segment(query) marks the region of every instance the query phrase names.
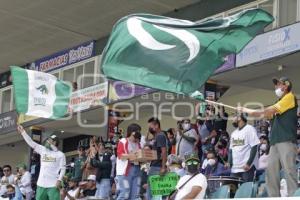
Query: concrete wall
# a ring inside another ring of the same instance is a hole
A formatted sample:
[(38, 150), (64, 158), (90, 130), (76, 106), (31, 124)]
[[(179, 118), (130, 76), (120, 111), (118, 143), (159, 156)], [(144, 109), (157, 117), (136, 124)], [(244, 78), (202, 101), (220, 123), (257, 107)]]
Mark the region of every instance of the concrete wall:
[(27, 145), (24, 141), (22, 141), (20, 142), (12, 143), (8, 145), (4, 145), (0, 146), (0, 165), (1, 167), (6, 164), (8, 164), (12, 166), (14, 171), (15, 171), (15, 167), (20, 163), (27, 163), (29, 154), (29, 149)]

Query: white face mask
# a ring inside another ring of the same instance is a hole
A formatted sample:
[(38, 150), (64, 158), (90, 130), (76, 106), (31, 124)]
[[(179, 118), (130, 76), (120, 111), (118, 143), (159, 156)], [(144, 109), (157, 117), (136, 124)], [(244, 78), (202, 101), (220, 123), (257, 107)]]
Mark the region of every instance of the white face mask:
[(266, 151), (267, 147), (267, 144), (261, 144), (260, 149), (262, 151)]
[(216, 160), (214, 159), (209, 159), (208, 161), (208, 165), (213, 166), (216, 164)]
[(189, 124), (183, 124), (183, 129), (185, 130), (189, 130), (191, 125)]
[(284, 92), (284, 90), (283, 92), (281, 88), (277, 88), (275, 91), (275, 95), (276, 93), (277, 97), (279, 97), (279, 98), (283, 96)]

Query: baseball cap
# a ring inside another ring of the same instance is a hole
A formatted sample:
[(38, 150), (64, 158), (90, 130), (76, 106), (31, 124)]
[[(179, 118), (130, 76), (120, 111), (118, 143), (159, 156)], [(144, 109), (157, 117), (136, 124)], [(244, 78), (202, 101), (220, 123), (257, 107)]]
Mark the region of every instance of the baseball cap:
[(195, 160), (199, 162), (200, 162), (198, 155), (196, 153), (192, 152), (192, 153), (187, 154), (184, 156), (185, 160), (185, 162), (189, 161), (190, 160)]
[(171, 154), (167, 157), (167, 161), (168, 165), (171, 165), (176, 164), (181, 165), (182, 164), (182, 160), (177, 156), (173, 154)]
[(87, 180), (96, 181), (96, 176), (94, 175), (89, 175), (87, 179)]
[(290, 80), (286, 77), (280, 77), (282, 78), (277, 79), (279, 78), (273, 78), (272, 80), (275, 86), (276, 85), (279, 83), (281, 83), (288, 86), (288, 89), (291, 90), (292, 88), (292, 84)]
[(47, 139), (51, 139), (56, 142), (57, 146), (59, 143), (59, 138), (54, 134), (53, 134)]
[(27, 168), (25, 163), (21, 163), (16, 166), (19, 168), (26, 169)]

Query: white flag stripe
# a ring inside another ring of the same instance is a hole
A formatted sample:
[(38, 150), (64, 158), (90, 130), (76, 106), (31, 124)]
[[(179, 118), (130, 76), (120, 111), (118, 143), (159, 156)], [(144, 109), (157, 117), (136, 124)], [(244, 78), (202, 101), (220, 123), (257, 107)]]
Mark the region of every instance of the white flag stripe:
[[(56, 100), (55, 85), (57, 81), (56, 77), (51, 75), (40, 72), (29, 70), (27, 70), (28, 78), (28, 110), (26, 114), (27, 115), (34, 116), (38, 116), (46, 118), (51, 118), (53, 114), (53, 108), (55, 100)], [(47, 87), (42, 87), (45, 86)]]

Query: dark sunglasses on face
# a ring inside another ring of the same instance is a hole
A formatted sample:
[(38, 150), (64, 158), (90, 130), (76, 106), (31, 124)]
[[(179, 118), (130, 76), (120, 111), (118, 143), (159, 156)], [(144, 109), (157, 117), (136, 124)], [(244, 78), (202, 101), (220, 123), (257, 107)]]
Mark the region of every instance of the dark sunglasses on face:
[(3, 169), (3, 172), (10, 172), (10, 170), (8, 169)]

